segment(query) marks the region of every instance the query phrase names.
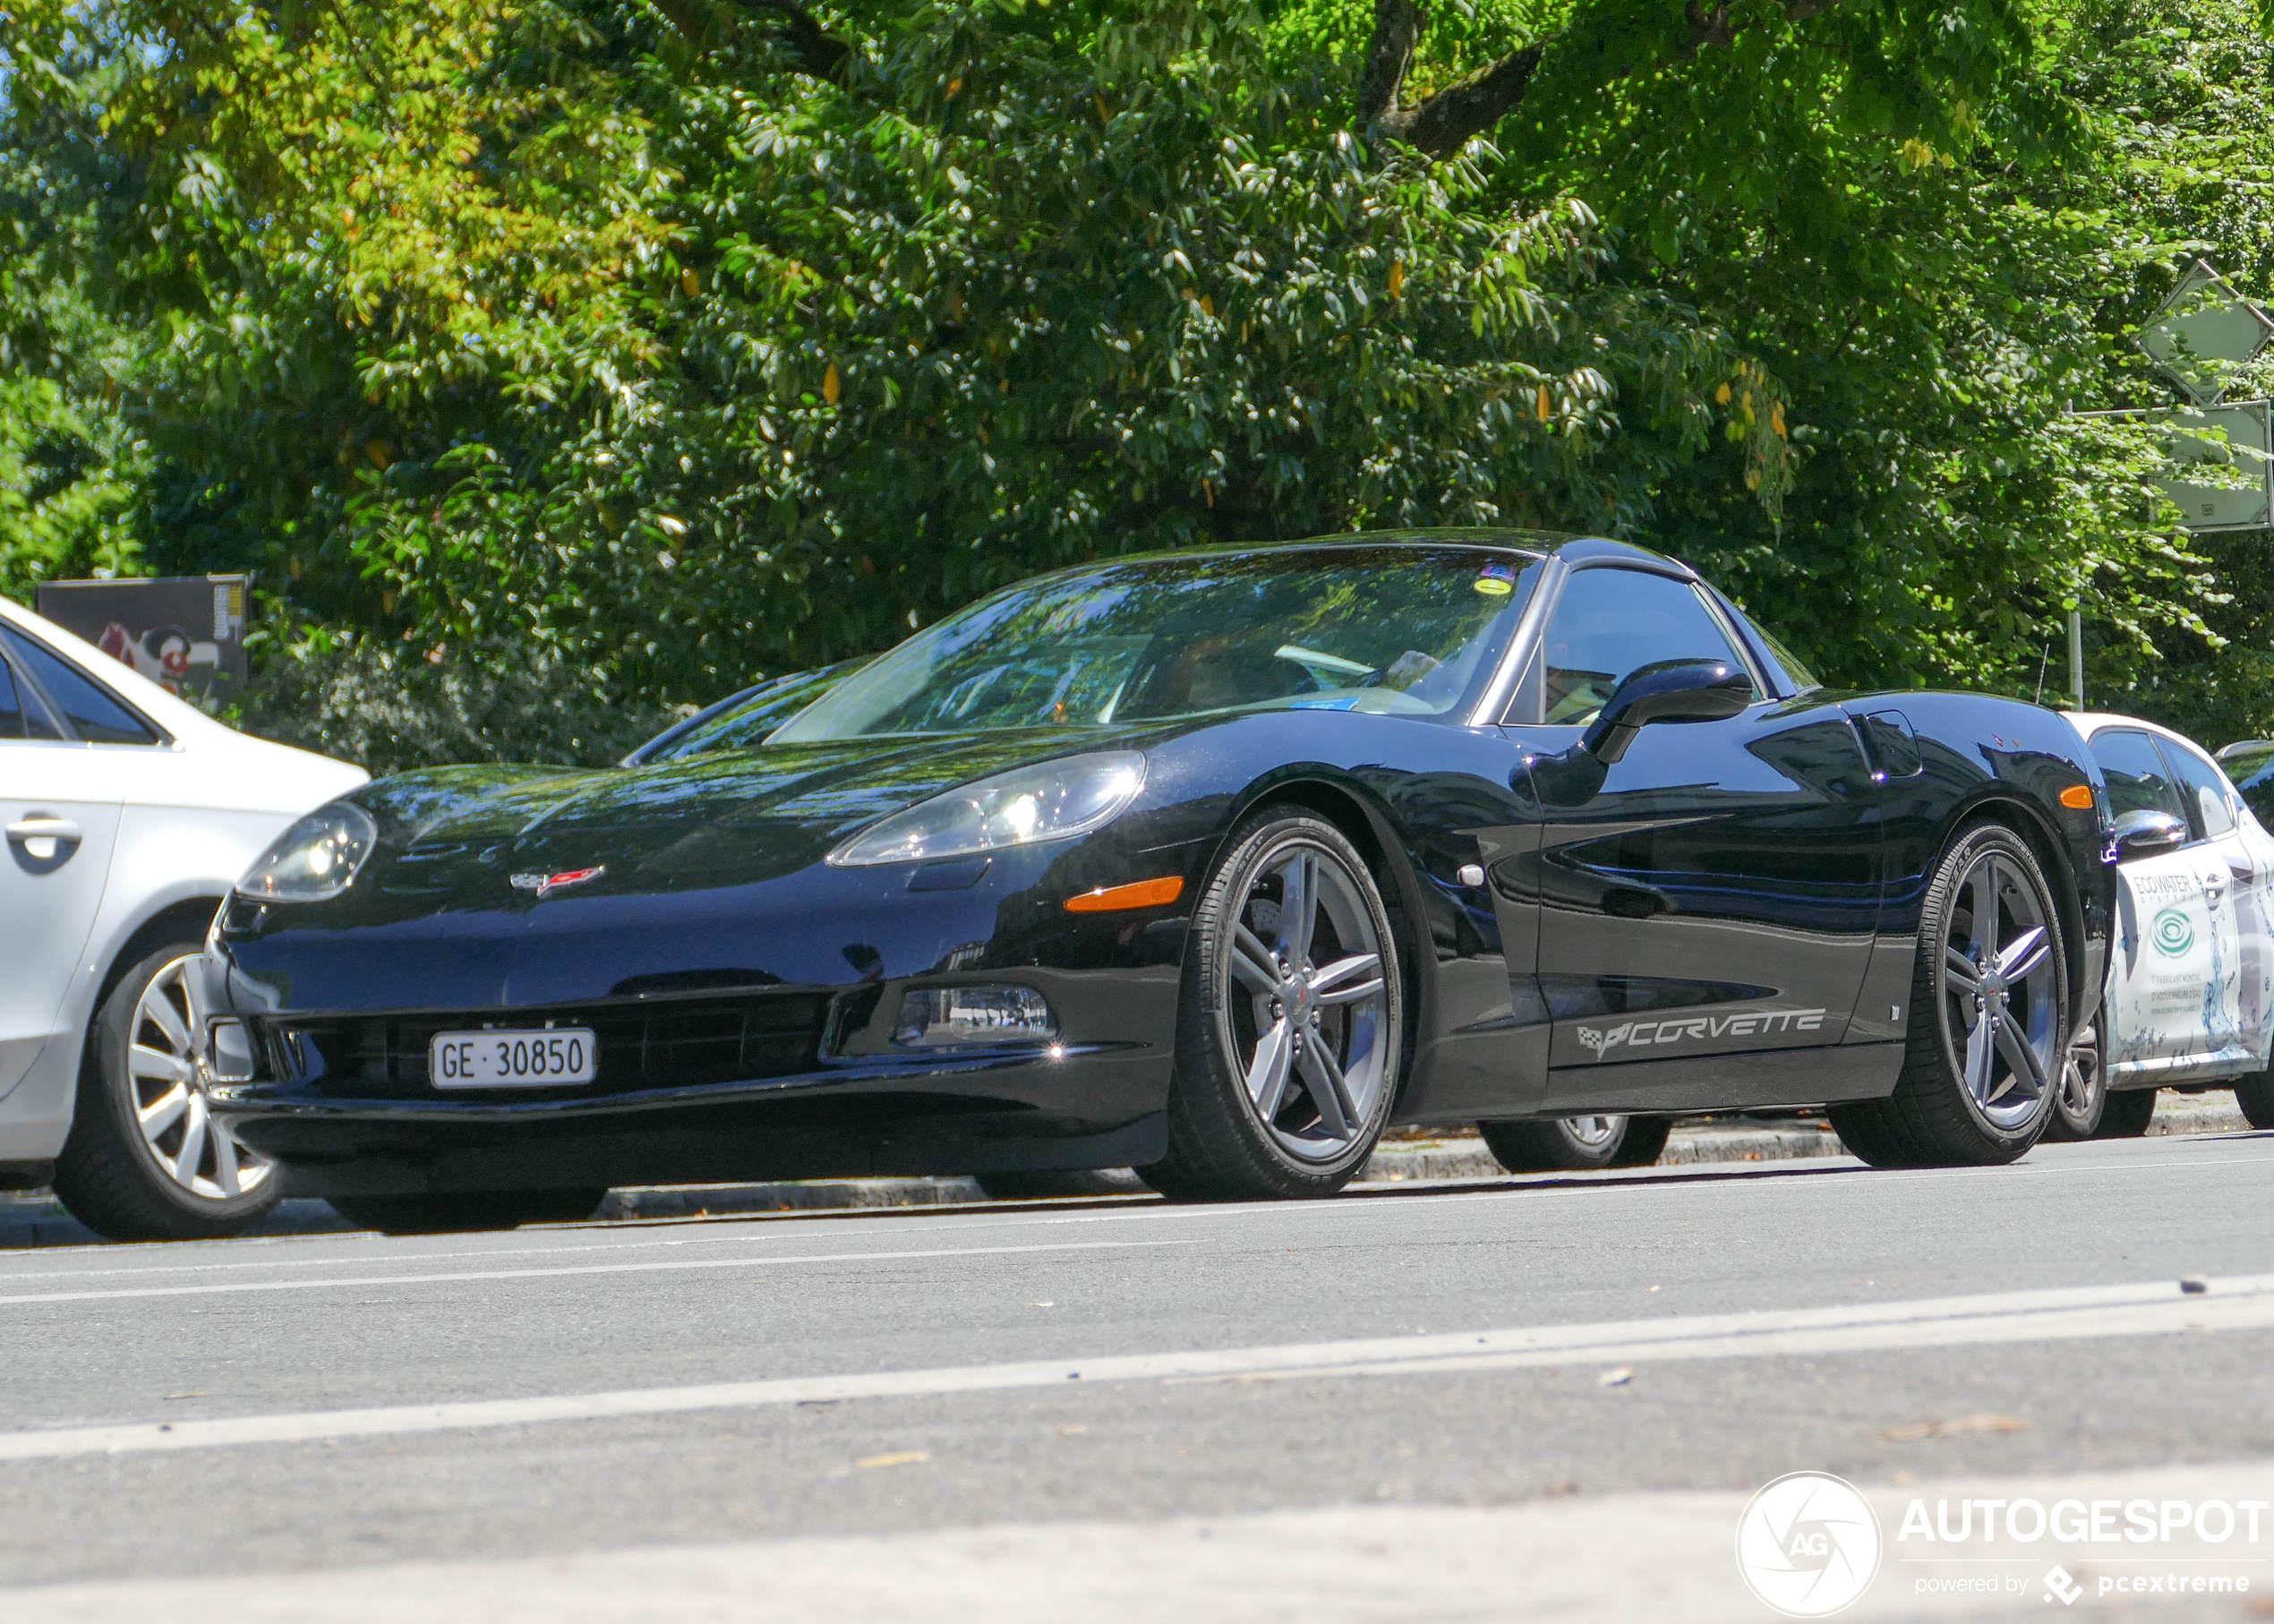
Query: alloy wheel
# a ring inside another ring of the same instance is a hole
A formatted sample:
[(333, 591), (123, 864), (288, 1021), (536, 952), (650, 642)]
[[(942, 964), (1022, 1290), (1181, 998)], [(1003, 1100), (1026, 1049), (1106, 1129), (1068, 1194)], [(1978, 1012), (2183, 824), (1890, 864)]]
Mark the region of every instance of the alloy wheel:
[(2046, 1106), (2047, 1095), (2060, 1083), (2058, 1002), (2048, 910), (2038, 890), (2013, 860), (1994, 850), (1985, 852), (1971, 866), (1958, 885), (1939, 969), (1939, 992), (1945, 1030), (1960, 1077), (1984, 1118), (2004, 1131), (2024, 1127)]
[(1251, 874), (1223, 972), (1228, 982), (1219, 1001), (1225, 1051), (1241, 1067), (1249, 1107), (1278, 1146), (1292, 1157), (1312, 1161), (1330, 1161), (1370, 1131), (1389, 1073), (1389, 994), (1384, 979), (1384, 944), (1377, 932), (1359, 879), (1333, 850), (1299, 834), (1269, 850)]
[(1577, 1145), (1590, 1150), (1599, 1150), (1618, 1136), (1625, 1120), (1624, 1116), (1594, 1115), (1563, 1118), (1564, 1130)]
[(2099, 1085), (2100, 1060), (2095, 1028), (2085, 1026), (2075, 1034), (2063, 1060), (2058, 1102), (2060, 1108), (2073, 1119), (2082, 1120), (2090, 1109)]
[(196, 955), (184, 955), (164, 966), (147, 986), (133, 1014), (127, 1054), (132, 1107), (147, 1150), (158, 1167), (185, 1192), (208, 1201), (235, 1200), (261, 1189), (274, 1174), (273, 1164), (237, 1141), (227, 1120), (210, 1112), (209, 1093), (214, 1079), (206, 1036), (206, 1014), (195, 978)]

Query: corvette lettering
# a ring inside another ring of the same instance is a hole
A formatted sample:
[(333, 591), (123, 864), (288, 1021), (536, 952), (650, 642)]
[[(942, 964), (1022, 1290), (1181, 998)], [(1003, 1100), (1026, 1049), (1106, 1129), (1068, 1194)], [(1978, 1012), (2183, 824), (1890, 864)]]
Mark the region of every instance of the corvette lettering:
[(1629, 1022), (1605, 1030), (1580, 1024), (1574, 1029), (1581, 1044), (1598, 1060), (1612, 1048), (1656, 1047), (1688, 1040), (1737, 1037), (1774, 1035), (1820, 1030), (1826, 1010), (1820, 1008), (1807, 1010), (1766, 1011), (1722, 1016), (1691, 1016), (1656, 1021)]

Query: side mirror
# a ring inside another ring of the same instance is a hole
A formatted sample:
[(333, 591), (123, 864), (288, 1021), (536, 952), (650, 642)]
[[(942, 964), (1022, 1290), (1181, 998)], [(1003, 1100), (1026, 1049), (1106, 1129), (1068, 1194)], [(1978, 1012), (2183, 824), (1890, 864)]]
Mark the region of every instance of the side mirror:
[(1581, 748), (1606, 765), (1619, 762), (1642, 727), (1654, 722), (1723, 720), (1738, 714), (1755, 700), (1753, 681), (1742, 669), (1723, 662), (1703, 660), (1663, 661), (1639, 668), (1627, 677), (1582, 738)]
[(2119, 862), (2174, 849), (2186, 842), (2188, 829), (2184, 820), (2163, 811), (2139, 809), (2121, 815), (2114, 823), (2114, 835)]

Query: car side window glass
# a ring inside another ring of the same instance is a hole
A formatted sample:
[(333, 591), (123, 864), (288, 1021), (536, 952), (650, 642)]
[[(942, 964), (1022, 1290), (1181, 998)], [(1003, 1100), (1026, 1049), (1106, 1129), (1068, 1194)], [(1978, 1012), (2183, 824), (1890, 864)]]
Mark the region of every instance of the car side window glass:
[(1716, 660), (1747, 671), (1747, 664), (1692, 585), (1668, 577), (1624, 568), (1594, 568), (1577, 571), (1565, 585), (1545, 637), (1544, 722), (1588, 725), (1626, 678), (1643, 666), (1676, 660)]
[(2200, 838), (2217, 838), (2233, 831), (2236, 825), (2226, 780), (2213, 765), (2188, 748), (2166, 739), (2164, 750), (2184, 785), (2194, 816), (2191, 820)]
[(36, 695), (18, 683), (5, 659), (0, 657), (0, 739), (58, 739), (60, 734)]
[(2155, 811), (2186, 819), (2186, 807), (2151, 737), (2135, 730), (2109, 730), (2094, 734), (2090, 748), (2105, 774), (2111, 818), (2141, 810)]
[(60, 656), (11, 628), (0, 627), (0, 639), (61, 710), (80, 738), (90, 742), (152, 746), (159, 741), (157, 733), (124, 704)]
[(21, 739), (27, 737), (25, 719), (13, 675), (5, 662), (0, 660), (0, 739)]

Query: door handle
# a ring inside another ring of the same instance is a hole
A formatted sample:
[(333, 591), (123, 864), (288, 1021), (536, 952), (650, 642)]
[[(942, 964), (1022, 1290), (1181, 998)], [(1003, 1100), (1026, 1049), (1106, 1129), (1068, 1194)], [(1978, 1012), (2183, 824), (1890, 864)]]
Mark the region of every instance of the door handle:
[(34, 816), (11, 824), (6, 828), (6, 837), (13, 842), (39, 838), (76, 841), (83, 839), (83, 832), (78, 825), (58, 818)]

